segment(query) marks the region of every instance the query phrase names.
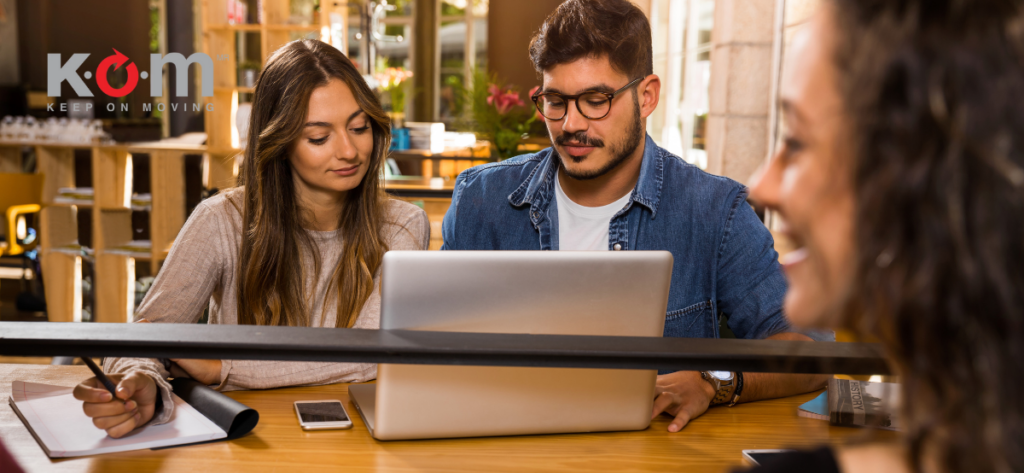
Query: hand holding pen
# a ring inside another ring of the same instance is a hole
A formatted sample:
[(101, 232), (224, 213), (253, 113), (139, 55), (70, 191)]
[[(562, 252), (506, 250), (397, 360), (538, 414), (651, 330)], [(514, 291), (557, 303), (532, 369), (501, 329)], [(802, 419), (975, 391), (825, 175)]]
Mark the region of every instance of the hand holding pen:
[(88, 358), (82, 358), (85, 363), (93, 372), (95, 376), (76, 386), (73, 392), (75, 398), (82, 401), (85, 414), (92, 419), (95, 426), (106, 431), (112, 438), (120, 438), (148, 422), (154, 417), (158, 393), (158, 388), (152, 378), (140, 371), (131, 372), (127, 376), (120, 374), (107, 375)]

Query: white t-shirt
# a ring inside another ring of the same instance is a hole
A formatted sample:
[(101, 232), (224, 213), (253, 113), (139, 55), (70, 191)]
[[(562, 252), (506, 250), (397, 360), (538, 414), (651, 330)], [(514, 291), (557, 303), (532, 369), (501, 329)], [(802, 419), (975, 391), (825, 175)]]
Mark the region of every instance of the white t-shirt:
[(556, 197), (558, 216), (559, 250), (609, 250), (609, 228), (611, 218), (626, 206), (630, 199), (632, 191), (613, 203), (599, 207), (586, 207), (573, 202), (564, 192), (556, 177)]

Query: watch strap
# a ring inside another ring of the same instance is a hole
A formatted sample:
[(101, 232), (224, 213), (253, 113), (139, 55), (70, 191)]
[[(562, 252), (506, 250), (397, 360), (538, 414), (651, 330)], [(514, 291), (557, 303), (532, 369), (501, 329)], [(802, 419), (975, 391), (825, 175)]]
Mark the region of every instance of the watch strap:
[(735, 406), (738, 403), (744, 387), (744, 378), (742, 372), (734, 372), (734, 379), (735, 389), (729, 403), (729, 407)]

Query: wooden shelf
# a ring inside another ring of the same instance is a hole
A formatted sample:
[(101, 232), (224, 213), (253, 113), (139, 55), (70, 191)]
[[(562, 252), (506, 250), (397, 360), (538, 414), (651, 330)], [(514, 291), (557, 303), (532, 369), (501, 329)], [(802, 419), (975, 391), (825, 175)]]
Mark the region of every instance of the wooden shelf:
[(74, 207), (89, 208), (93, 207), (93, 201), (89, 200), (78, 200), (74, 201), (54, 201), (47, 205), (57, 206)]
[[(349, 17), (348, 5), (343, 2), (322, 2), (318, 22), (307, 25), (290, 24), (290, 0), (262, 0), (258, 2), (250, 2), (250, 10), (258, 8), (254, 16), (260, 19), (261, 24), (227, 24), (227, 0), (205, 0), (198, 3), (199, 23), (202, 27), (202, 51), (212, 57), (225, 58), (225, 67), (218, 67), (214, 74), (215, 90), (210, 102), (214, 104), (214, 111), (204, 111), (210, 153), (214, 155), (238, 154), (238, 150), (233, 146), (232, 137), (233, 118), (228, 111), (234, 109), (237, 93), (254, 93), (254, 88), (238, 86), (237, 66), (241, 61), (259, 58), (264, 64), (271, 53), (292, 40), (295, 33), (305, 34), (318, 33), (330, 25), (330, 14), (340, 14), (344, 19)], [(238, 31), (260, 32), (258, 56), (250, 54), (245, 57), (238, 57), (240, 52)], [(232, 171), (236, 170), (234, 163), (217, 163), (223, 167), (215, 174), (223, 177), (224, 184), (234, 185)], [(342, 37), (348, 37), (347, 21), (342, 24)]]
[(86, 248), (79, 246), (65, 246), (63, 247), (51, 248), (50, 251), (54, 253), (58, 253), (70, 255), (79, 256), (82, 254), (82, 250), (84, 249), (88, 252), (91, 252), (91, 249)]
[(0, 140), (0, 146), (7, 147), (40, 147), (57, 148), (80, 149), (89, 149), (95, 146), (105, 146), (102, 144), (78, 143), (46, 141), (26, 140), (22, 141)]
[(154, 142), (135, 142), (122, 144), (117, 146), (126, 148), (127, 151), (133, 153), (146, 153), (156, 151), (178, 151), (189, 152), (186, 154), (200, 154), (205, 153), (207, 149), (206, 145), (199, 145), (187, 143), (180, 143), (164, 141), (158, 141)]
[(145, 152), (161, 150), (189, 151), (193, 154), (203, 154), (208, 148), (204, 145), (198, 145), (163, 141), (147, 142), (103, 143), (90, 144), (44, 141), (6, 141), (0, 140), (0, 147), (38, 147), (56, 149), (121, 149), (131, 152)]
[[(100, 322), (127, 322), (133, 318), (136, 260), (150, 265), (150, 273), (155, 275), (185, 220), (184, 156), (199, 154), (214, 165), (211, 174), (218, 175), (219, 159), (208, 159), (207, 146), (172, 142), (115, 143), (89, 146), (66, 143), (3, 141), (0, 148), (34, 147), (37, 159), (37, 172), (45, 175), (43, 186), (43, 208), (39, 216), (40, 249), (49, 321), (82, 321), (82, 260), (93, 262), (93, 320)], [(150, 203), (144, 206), (149, 215), (150, 248), (137, 251), (117, 251), (132, 240), (132, 153), (149, 155)], [(92, 182), (75, 182), (75, 151), (89, 149)], [(74, 201), (56, 202), (60, 188), (92, 187), (94, 198)], [(79, 245), (78, 219), (85, 214), (92, 219), (91, 249)], [(0, 152), (0, 169), (7, 173), (20, 166), (21, 152)]]
[(234, 31), (257, 32), (262, 31), (262, 25), (258, 24), (214, 24), (212, 25), (207, 25), (207, 29), (211, 31)]
[(224, 148), (210, 148), (208, 151), (209, 154), (224, 155), (236, 155), (242, 153), (242, 150), (238, 148), (226, 147)]
[(246, 87), (236, 86), (234, 87), (215, 87), (214, 89), (215, 93), (229, 93), (233, 92), (246, 93), (254, 93), (255, 89), (252, 87)]
[(269, 31), (300, 32), (318, 32), (322, 29), (320, 25), (295, 25), (285, 24), (283, 25), (266, 25), (265, 29)]
[(271, 31), (278, 32), (282, 31), (287, 32), (320, 32), (322, 25), (304, 25), (282, 24), (210, 24), (206, 26), (208, 31), (233, 31), (252, 32)]

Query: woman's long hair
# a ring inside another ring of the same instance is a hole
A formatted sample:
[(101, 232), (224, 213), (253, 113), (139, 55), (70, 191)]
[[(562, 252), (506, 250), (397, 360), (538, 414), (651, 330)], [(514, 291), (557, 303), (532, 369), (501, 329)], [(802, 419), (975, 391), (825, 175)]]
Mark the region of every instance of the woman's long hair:
[[(303, 286), (303, 273), (311, 263), (317, 276), (323, 269), (319, 251), (302, 225), (308, 213), (299, 205), (288, 155), (293, 144), (301, 135), (312, 91), (333, 79), (341, 80), (349, 87), (363, 112), (368, 116), (374, 140), (367, 173), (359, 186), (348, 192), (339, 218), (342, 253), (337, 268), (326, 268), (333, 273), (331, 287), (336, 289), (337, 303), (336, 327), (351, 327), (374, 288), (374, 277), (388, 248), (383, 233), (387, 201), (379, 177), (390, 142), (390, 122), (378, 100), (348, 58), (335, 48), (318, 40), (299, 40), (287, 44), (272, 54), (256, 84), (247, 142), (239, 182), (244, 187), (243, 220), (244, 233), (239, 253), (237, 302), (239, 323), (253, 325), (309, 326), (312, 303), (307, 296), (313, 288)], [(304, 261), (303, 254), (312, 255), (312, 261)]]
[(888, 348), (901, 375), (910, 464), (918, 471), (925, 460), (949, 472), (1024, 472), (1024, 148), (1024, 21), (1019, 0), (835, 0), (835, 16), (839, 29), (838, 64), (842, 72), (841, 87), (852, 123), (856, 201), (857, 299), (851, 302), (852, 327), (879, 337)]

